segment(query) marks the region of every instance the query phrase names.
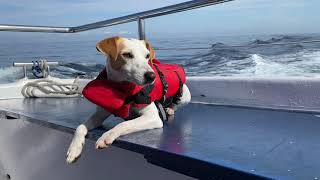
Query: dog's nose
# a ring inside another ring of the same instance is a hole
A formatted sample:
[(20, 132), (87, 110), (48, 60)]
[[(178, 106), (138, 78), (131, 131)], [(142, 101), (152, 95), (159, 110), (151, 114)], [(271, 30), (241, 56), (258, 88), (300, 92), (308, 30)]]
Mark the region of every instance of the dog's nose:
[(153, 72), (147, 72), (144, 74), (145, 82), (148, 83), (152, 83), (156, 77), (155, 73)]

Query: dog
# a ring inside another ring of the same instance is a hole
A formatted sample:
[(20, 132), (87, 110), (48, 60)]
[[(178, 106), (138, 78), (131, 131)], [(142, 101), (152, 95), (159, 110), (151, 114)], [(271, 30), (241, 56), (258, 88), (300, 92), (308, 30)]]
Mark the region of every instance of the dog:
[[(145, 86), (155, 83), (155, 69), (151, 67), (150, 63), (155, 57), (155, 52), (150, 43), (144, 40), (131, 39), (120, 37), (113, 37), (111, 38), (105, 39), (97, 43), (96, 47), (98, 51), (107, 57), (107, 62), (103, 73), (107, 75), (107, 79), (113, 82), (130, 83)], [(126, 121), (120, 123), (106, 132), (97, 140), (95, 145), (96, 149), (102, 149), (111, 145), (115, 139), (126, 134), (163, 127), (163, 122), (160, 116), (155, 102), (150, 102), (149, 104), (139, 107), (130, 107), (130, 114)], [(68, 164), (75, 162), (80, 157), (85, 141), (85, 137), (89, 131), (102, 125), (103, 121), (113, 114), (97, 104), (96, 112), (91, 115), (90, 118), (76, 128), (72, 141), (68, 149), (66, 160)], [(169, 115), (173, 115), (175, 110), (182, 105), (188, 104), (191, 100), (191, 95), (187, 86), (184, 82), (181, 86), (182, 93), (179, 98), (178, 102), (165, 110)]]

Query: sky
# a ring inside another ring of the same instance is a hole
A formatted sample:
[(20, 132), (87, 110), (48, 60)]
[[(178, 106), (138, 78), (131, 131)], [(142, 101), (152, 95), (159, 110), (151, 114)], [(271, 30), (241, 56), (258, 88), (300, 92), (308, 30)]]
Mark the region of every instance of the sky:
[[(320, 13), (319, 9), (320, 5), (320, 0), (235, 0), (235, 1), (171, 15), (164, 16), (146, 20), (146, 29), (147, 35), (157, 36), (176, 35), (236, 35), (259, 34), (279, 34), (302, 33), (318, 33), (320, 30), (320, 25), (319, 21)], [(78, 0), (0, 0), (0, 24), (17, 24), (40, 25), (65, 26), (76, 26), (117, 17), (182, 2), (184, 0)], [(125, 34), (131, 36), (137, 36), (137, 22), (130, 23), (106, 28), (99, 30), (82, 33), (86, 35), (99, 34)], [(0, 32), (0, 38), (9, 35), (17, 35), (13, 33), (6, 33)]]

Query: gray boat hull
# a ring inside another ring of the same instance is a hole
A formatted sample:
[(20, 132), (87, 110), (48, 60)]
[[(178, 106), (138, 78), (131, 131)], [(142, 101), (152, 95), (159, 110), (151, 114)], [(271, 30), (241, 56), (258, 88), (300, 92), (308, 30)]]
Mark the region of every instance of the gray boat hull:
[(184, 175), (150, 164), (144, 159), (143, 155), (119, 148), (113, 146), (105, 150), (95, 150), (93, 140), (87, 140), (81, 160), (72, 165), (68, 165), (65, 161), (65, 154), (72, 137), (72, 134), (41, 126), (41, 125), (18, 119), (8, 119), (0, 118), (0, 145), (1, 149), (0, 154), (0, 180), (10, 179), (19, 180), (66, 180), (74, 179), (78, 180), (99, 179), (151, 179), (155, 180), (159, 179), (193, 179)]

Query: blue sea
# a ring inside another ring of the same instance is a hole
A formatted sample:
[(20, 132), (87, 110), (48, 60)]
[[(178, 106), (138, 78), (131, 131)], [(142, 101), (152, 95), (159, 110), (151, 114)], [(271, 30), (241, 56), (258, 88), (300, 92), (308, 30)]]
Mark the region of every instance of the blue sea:
[[(320, 34), (309, 34), (289, 35), (284, 34), (280, 35), (257, 35), (223, 36), (197, 35), (193, 36), (179, 36), (148, 38), (156, 50), (157, 58), (166, 63), (177, 63), (184, 66), (189, 76), (293, 76), (316, 77), (320, 76), (320, 41)], [(49, 61), (59, 61), (61, 65), (52, 69), (52, 75), (58, 77), (65, 78), (81, 76), (79, 77), (91, 78), (97, 75), (105, 65), (105, 58), (96, 51), (95, 44), (106, 36), (85, 34), (76, 35), (62, 34), (44, 34), (34, 35), (17, 33), (1, 39), (0, 44), (0, 83), (11, 82), (22, 77), (22, 69), (12, 67), (12, 62), (29, 62), (37, 60), (45, 59)]]

